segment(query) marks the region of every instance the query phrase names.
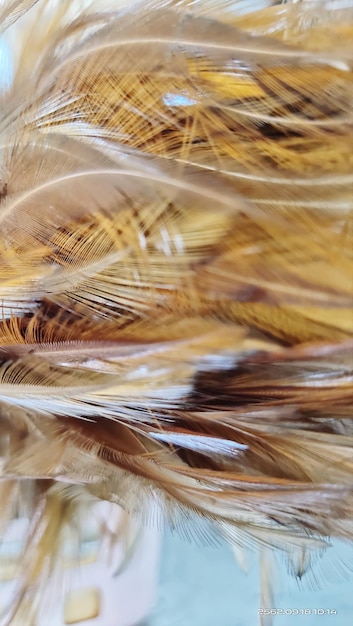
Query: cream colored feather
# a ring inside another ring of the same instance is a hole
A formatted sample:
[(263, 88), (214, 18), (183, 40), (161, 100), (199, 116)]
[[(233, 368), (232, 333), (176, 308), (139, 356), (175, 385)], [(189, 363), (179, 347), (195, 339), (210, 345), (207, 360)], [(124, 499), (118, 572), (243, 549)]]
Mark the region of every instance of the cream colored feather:
[[(353, 540), (353, 413), (353, 272), (352, 189), (353, 8), (334, 0), (319, 4), (311, 2), (223, 2), (190, 0), (140, 3), (58, 2), (1, 2), (0, 32), (13, 51), (13, 73), (0, 94), (0, 429), (2, 524), (24, 505), (33, 521), (25, 544), (17, 603), (7, 615), (7, 623), (20, 618), (29, 600), (34, 608), (45, 581), (55, 571), (66, 527), (79, 511), (101, 498), (120, 504), (143, 519), (148, 519), (151, 501), (158, 501), (167, 524), (195, 536), (215, 533), (232, 541), (240, 555), (244, 546), (260, 546), (263, 554), (263, 600), (271, 598), (268, 549), (285, 550), (295, 575), (303, 576), (315, 552), (332, 536)], [(32, 488), (24, 499), (23, 484)]]

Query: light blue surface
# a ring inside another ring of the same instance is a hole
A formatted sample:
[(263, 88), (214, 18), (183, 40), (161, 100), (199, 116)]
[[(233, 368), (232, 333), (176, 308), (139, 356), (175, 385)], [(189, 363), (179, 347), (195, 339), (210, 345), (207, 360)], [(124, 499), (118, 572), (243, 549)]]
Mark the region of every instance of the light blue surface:
[[(259, 626), (258, 610), (259, 604), (259, 571), (257, 559), (254, 554), (250, 559), (248, 574), (244, 574), (239, 568), (230, 550), (226, 547), (218, 548), (201, 548), (187, 543), (174, 536), (168, 536), (164, 543), (159, 602), (154, 613), (146, 626)], [(315, 576), (303, 581), (300, 588), (297, 582), (287, 574), (284, 563), (280, 567), (275, 606), (284, 610), (294, 608), (303, 609), (328, 608), (337, 610), (337, 615), (282, 615), (274, 618), (273, 626), (353, 626), (353, 575), (339, 574), (338, 568), (342, 555), (347, 554), (347, 561), (351, 563), (353, 569), (352, 551), (347, 549), (345, 545), (337, 544), (321, 560), (319, 567), (314, 569), (320, 589), (312, 589)]]

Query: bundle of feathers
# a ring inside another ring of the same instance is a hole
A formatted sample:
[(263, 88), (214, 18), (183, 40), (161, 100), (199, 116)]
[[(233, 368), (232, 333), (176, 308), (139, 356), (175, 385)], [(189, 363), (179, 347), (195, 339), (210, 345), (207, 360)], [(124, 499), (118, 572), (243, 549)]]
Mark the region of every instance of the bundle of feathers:
[(86, 517), (97, 499), (117, 503), (146, 522), (156, 502), (167, 524), (187, 535), (224, 537), (236, 546), (284, 551), (294, 575), (304, 575), (316, 553), (332, 537), (353, 540), (353, 2), (345, 0), (260, 1), (240, 0), (152, 0), (132, 1), (4, 0), (0, 4), (0, 38), (6, 52), (1, 61), (0, 128), (0, 471), (1, 529), (23, 509), (31, 520), (19, 564), (18, 596), (5, 620), (8, 625), (32, 605), (55, 569), (66, 526)]

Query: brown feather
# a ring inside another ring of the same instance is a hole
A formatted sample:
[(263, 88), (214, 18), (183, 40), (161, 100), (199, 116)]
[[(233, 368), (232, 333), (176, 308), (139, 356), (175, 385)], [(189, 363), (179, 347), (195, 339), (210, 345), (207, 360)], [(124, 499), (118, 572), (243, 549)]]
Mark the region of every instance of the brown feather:
[[(311, 2), (288, 2), (279, 9), (271, 2), (183, 1), (133, 3), (128, 9), (119, 2), (92, 3), (73, 12), (69, 2), (4, 2), (0, 12), (0, 28), (15, 50), (13, 83), (0, 94), (0, 183), (0, 497), (4, 503), (1, 525), (23, 507), (32, 520), (21, 561), (22, 581), (8, 623), (34, 608), (48, 576), (54, 576), (68, 525), (98, 499), (109, 500), (146, 519), (156, 500), (167, 522), (182, 533), (203, 537), (218, 533), (233, 542), (241, 559), (243, 546), (262, 546), (263, 602), (271, 600), (269, 548), (285, 550), (294, 573), (301, 577), (310, 566), (316, 549), (324, 547), (329, 536), (353, 540), (353, 412), (353, 202), (352, 120), (353, 64), (351, 45), (353, 10), (324, 2), (315, 21)], [(22, 486), (31, 484), (30, 494), (24, 498)], [(34, 23), (38, 37), (33, 46)]]

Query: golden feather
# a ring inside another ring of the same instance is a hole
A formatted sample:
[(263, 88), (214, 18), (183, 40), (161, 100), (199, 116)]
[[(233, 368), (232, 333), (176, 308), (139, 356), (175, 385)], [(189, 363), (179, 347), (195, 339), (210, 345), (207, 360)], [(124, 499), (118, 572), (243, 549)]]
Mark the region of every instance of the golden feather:
[[(198, 533), (197, 515), (242, 550), (243, 545), (261, 545), (263, 579), (269, 579), (268, 547), (287, 551), (298, 577), (312, 561), (308, 555), (332, 536), (353, 540), (353, 495), (353, 367), (353, 159), (353, 58), (352, 54), (353, 8), (334, 0), (321, 3), (318, 17), (316, 2), (237, 2), (195, 1), (81, 3), (74, 11), (70, 2), (3, 2), (0, 7), (0, 32), (14, 53), (11, 80), (0, 93), (0, 429), (2, 524), (24, 502), (22, 484), (32, 484), (26, 505), (34, 523), (25, 543), (19, 600), (6, 619), (15, 621), (53, 571), (66, 526), (79, 509), (101, 498), (121, 504), (128, 510), (147, 518), (151, 499), (158, 500), (167, 523)], [(263, 598), (271, 598), (271, 590), (264, 584)], [(36, 45), (29, 36), (36, 23)]]

